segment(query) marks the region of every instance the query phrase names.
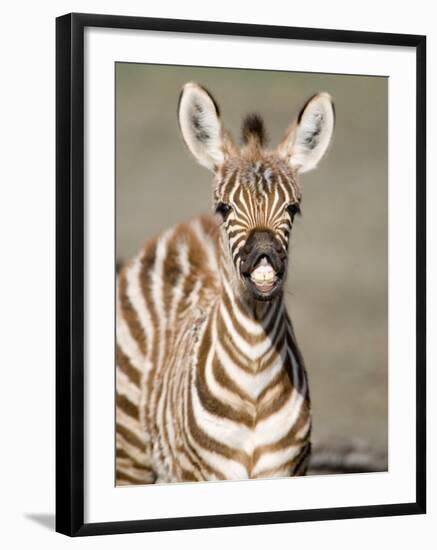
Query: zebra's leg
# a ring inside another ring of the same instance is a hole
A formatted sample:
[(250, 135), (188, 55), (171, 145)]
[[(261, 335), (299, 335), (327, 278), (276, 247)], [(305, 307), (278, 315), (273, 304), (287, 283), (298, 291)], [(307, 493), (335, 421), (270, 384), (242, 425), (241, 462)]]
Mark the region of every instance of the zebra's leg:
[(144, 408), (141, 387), (141, 379), (136, 379), (132, 376), (126, 376), (126, 365), (122, 366), (123, 360), (122, 354), (117, 353), (116, 423), (116, 485), (148, 484), (156, 482), (156, 476), (152, 464), (152, 457), (151, 446), (141, 412)]
[(310, 460), (311, 454), (311, 442), (307, 442), (303, 447), (296, 460), (294, 469), (293, 476), (302, 476), (306, 475), (308, 468)]
[(117, 426), (116, 470), (116, 486), (129, 485), (138, 485), (155, 483), (156, 479), (156, 475), (154, 471), (150, 460), (151, 456), (147, 443), (142, 451), (137, 445), (138, 442), (128, 443), (125, 437), (126, 433)]

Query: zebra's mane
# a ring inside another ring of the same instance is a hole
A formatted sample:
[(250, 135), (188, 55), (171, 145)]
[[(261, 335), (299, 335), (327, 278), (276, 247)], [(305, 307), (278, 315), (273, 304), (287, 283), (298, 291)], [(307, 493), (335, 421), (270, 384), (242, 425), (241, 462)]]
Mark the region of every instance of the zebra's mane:
[(246, 145), (251, 141), (255, 141), (260, 147), (264, 147), (267, 141), (267, 135), (265, 129), (264, 123), (262, 118), (259, 114), (255, 113), (251, 113), (246, 116), (243, 121), (242, 128), (242, 140), (244, 145)]

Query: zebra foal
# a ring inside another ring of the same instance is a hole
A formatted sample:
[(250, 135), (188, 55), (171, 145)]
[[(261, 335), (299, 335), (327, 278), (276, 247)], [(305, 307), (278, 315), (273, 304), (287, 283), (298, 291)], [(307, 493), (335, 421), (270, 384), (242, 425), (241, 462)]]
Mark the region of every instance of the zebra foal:
[(294, 218), (300, 211), (301, 192), (297, 181), (298, 175), (315, 167), (328, 148), (334, 128), (334, 107), (327, 93), (316, 94), (307, 102), (275, 150), (266, 150), (263, 122), (257, 115), (249, 115), (243, 123), (241, 148), (223, 127), (217, 103), (205, 89), (194, 83), (184, 85), (178, 104), (179, 126), (186, 145), (198, 162), (213, 172), (213, 216), (203, 216), (170, 229), (148, 243), (120, 273), (117, 280), (116, 417), (116, 485), (305, 475), (310, 453), (311, 416), (307, 376), (283, 298), (283, 287), (287, 271), (289, 238)]

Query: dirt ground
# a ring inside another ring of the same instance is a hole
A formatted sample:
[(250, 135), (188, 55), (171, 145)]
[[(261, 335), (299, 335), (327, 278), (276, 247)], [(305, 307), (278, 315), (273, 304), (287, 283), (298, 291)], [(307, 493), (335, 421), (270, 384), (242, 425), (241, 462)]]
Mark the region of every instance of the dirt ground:
[(330, 151), (317, 170), (302, 176), (303, 214), (293, 228), (289, 276), (286, 291), (287, 304), (308, 369), (313, 407), (313, 440), (316, 445), (358, 442), (382, 456), (387, 457), (388, 410), (387, 349), (388, 342), (387, 293), (388, 192), (387, 185), (387, 104), (388, 80), (376, 77), (157, 66), (118, 63), (116, 67), (116, 125), (117, 259), (128, 260), (148, 238), (179, 221), (210, 209), (212, 175), (192, 159), (183, 142), (177, 125), (176, 110), (179, 91), (186, 81), (196, 81), (207, 87), (218, 101), (226, 127), (238, 138), (242, 116), (255, 110), (264, 116), (271, 143), (275, 145), (306, 99), (317, 91), (328, 91), (334, 98), (337, 118), (334, 140)]

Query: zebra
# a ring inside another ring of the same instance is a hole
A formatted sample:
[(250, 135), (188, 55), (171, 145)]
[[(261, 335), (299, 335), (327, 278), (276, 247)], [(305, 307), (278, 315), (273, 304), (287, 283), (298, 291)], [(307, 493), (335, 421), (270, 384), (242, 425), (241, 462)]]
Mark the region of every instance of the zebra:
[(244, 479), (302, 475), (306, 473), (311, 450), (311, 415), (307, 373), (284, 302), (283, 289), (287, 273), (289, 238), (295, 216), (300, 215), (301, 193), (297, 176), (316, 167), (328, 148), (333, 134), (335, 115), (332, 99), (327, 92), (317, 93), (307, 101), (275, 150), (266, 150), (266, 134), (262, 118), (257, 114), (247, 115), (242, 124), (242, 145), (238, 145), (223, 125), (217, 102), (203, 86), (189, 82), (183, 87), (178, 104), (178, 122), (183, 139), (196, 161), (213, 172), (213, 213), (179, 224), (151, 240), (118, 274), (116, 296), (116, 485)]

